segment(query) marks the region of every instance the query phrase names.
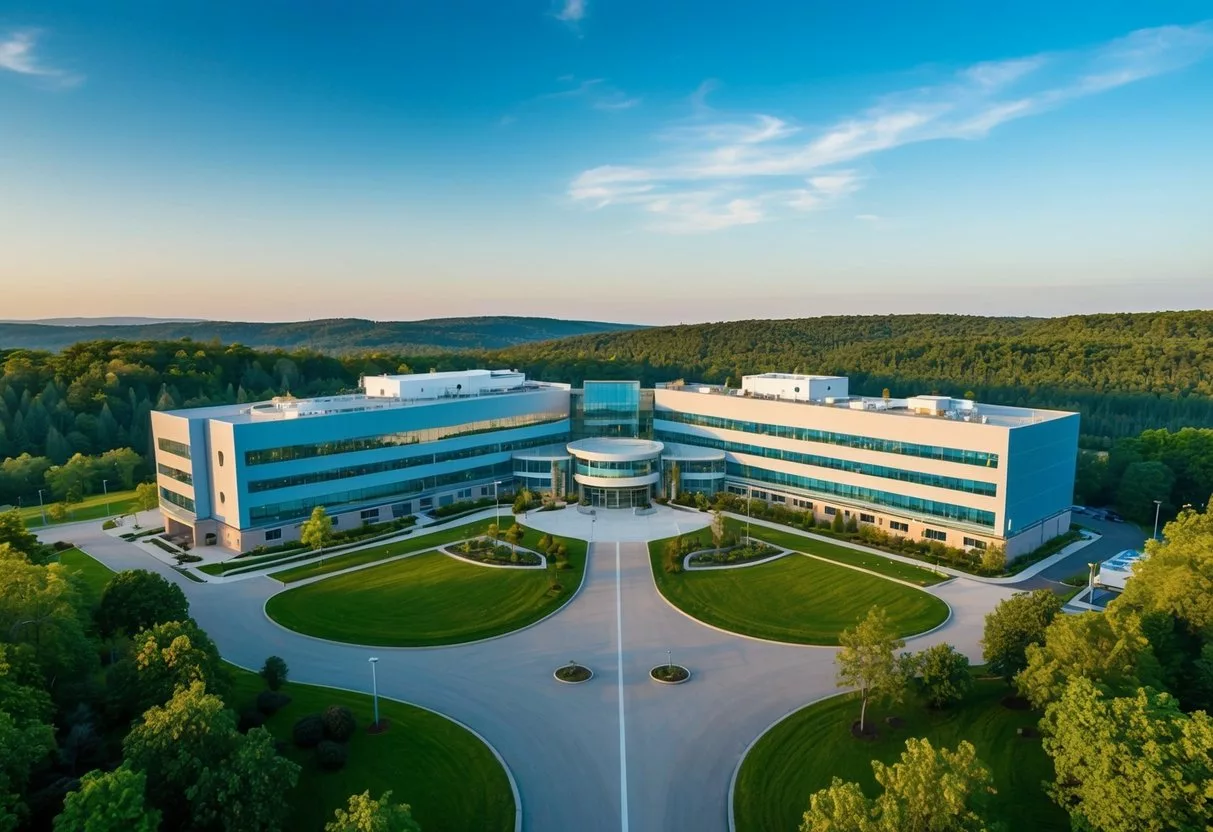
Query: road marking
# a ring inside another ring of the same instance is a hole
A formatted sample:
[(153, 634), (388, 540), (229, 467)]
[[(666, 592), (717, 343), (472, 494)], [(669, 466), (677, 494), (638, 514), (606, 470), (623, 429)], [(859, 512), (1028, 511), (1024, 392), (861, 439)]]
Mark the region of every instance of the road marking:
[(621, 564), (620, 543), (616, 541), (616, 593), (617, 615), (617, 651), (619, 718), (620, 774), (621, 814), (621, 832), (628, 832), (629, 826), (627, 773), (626, 756), (626, 738), (624, 694), (621, 581)]

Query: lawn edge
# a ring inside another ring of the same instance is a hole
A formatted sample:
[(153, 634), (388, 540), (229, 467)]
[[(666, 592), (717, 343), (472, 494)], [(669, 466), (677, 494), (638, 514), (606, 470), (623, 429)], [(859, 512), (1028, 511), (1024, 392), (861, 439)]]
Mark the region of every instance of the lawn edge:
[[(498, 750), (482, 735), (470, 726), (455, 718), (429, 707), (397, 698), (380, 694), (380, 698), (431, 713), (454, 724), (467, 731), (486, 747), (502, 767), (509, 783), (515, 805), (515, 817), (514, 832), (522, 832), (522, 820), (523, 816), (521, 796), (512, 770)], [(314, 683), (292, 679), (294, 683), (364, 696), (368, 696), (364, 691), (333, 685)], [(256, 674), (257, 670), (225, 658), (224, 661), (242, 670)]]

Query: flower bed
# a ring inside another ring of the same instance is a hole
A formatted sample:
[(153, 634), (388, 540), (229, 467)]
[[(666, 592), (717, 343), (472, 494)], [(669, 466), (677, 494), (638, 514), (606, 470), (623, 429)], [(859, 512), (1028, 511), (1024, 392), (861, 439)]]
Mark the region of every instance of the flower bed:
[(761, 541), (753, 540), (728, 548), (716, 550), (706, 550), (692, 553), (689, 560), (690, 564), (698, 566), (738, 564), (768, 558), (778, 554), (783, 550)]
[(496, 541), (486, 536), (481, 536), (447, 548), (450, 553), (484, 563), (500, 565), (540, 566), (543, 562), (539, 555), (533, 552)]
[(687, 681), (690, 677), (690, 670), (680, 665), (664, 664), (651, 668), (650, 675), (653, 680), (663, 684), (680, 684)]
[(593, 677), (593, 672), (587, 667), (571, 662), (559, 668), (553, 674), (558, 681), (568, 684), (577, 684), (587, 681)]

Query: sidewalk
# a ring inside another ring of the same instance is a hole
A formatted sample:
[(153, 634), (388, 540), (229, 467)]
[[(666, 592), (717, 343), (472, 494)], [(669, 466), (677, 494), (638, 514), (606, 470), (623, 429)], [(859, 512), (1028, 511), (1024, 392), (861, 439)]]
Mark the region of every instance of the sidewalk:
[[(1100, 539), (1100, 535), (1093, 533), (1088, 537), (1070, 544), (1059, 552), (1028, 567), (1015, 575), (1000, 577), (987, 577), (974, 575), (951, 567), (932, 564), (906, 556), (801, 530), (794, 527), (758, 518), (751, 517), (748, 521), (751, 525), (761, 526), (802, 536), (817, 541), (831, 544), (915, 566), (944, 575), (997, 585), (1013, 585), (1031, 578), (1060, 561)], [(725, 516), (745, 522), (746, 516), (724, 511)]]

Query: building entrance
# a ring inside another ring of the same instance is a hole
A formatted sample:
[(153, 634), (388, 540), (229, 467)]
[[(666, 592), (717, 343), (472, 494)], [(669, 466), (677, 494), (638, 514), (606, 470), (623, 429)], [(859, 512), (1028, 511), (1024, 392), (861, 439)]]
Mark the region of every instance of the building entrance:
[(630, 508), (648, 505), (650, 501), (650, 486), (636, 488), (606, 488), (584, 487), (584, 495), (594, 507), (611, 509), (616, 508)]

